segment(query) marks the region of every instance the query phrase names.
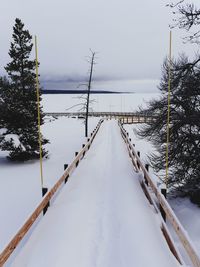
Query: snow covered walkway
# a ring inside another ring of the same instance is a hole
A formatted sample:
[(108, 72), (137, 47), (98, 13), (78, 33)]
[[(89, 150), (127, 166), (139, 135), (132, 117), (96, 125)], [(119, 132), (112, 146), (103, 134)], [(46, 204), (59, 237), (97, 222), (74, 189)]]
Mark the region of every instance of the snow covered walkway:
[(34, 231), (30, 238), (12, 264), (13, 267), (67, 267), (162, 267), (175, 267), (180, 266), (170, 252), (160, 229), (158, 220), (145, 197), (139, 184), (138, 178), (138, 174), (134, 173), (132, 165), (128, 155), (126, 147), (120, 135), (120, 131), (116, 122), (112, 121), (106, 121), (102, 125), (91, 147), (58, 196)]

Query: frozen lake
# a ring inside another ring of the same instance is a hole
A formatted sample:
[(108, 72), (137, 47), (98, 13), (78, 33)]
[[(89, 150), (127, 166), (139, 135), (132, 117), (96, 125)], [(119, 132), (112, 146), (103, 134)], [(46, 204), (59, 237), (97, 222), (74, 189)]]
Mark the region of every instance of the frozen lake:
[[(91, 100), (94, 100), (91, 106), (92, 110), (98, 112), (102, 111), (113, 112), (132, 112), (138, 109), (139, 106), (145, 106), (148, 101), (159, 97), (160, 93), (130, 93), (126, 94), (91, 94)], [(80, 99), (81, 95), (69, 94), (53, 94), (51, 95), (43, 95), (42, 98), (43, 98), (42, 103), (44, 112), (61, 112), (80, 111), (81, 107), (80, 103), (84, 103), (84, 99)]]

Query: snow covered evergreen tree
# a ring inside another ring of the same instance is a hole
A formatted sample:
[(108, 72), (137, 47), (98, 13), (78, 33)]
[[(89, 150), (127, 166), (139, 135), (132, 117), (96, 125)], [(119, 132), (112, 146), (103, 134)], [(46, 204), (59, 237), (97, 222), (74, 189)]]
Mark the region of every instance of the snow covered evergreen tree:
[[(23, 161), (31, 159), (39, 158), (38, 129), (37, 124), (37, 102), (35, 76), (35, 60), (31, 60), (30, 58), (33, 45), (32, 42), (32, 37), (29, 32), (30, 31), (24, 29), (24, 25), (21, 20), (17, 18), (13, 29), (13, 42), (11, 42), (11, 46), (9, 52), (12, 61), (6, 65), (5, 69), (8, 74), (9, 79), (1, 79), (0, 87), (1, 93), (1, 105), (4, 111), (3, 116), (3, 126), (5, 129), (0, 140), (0, 148), (3, 150), (9, 151), (9, 159)], [(44, 116), (40, 108), (41, 116), (41, 123), (42, 125)], [(45, 144), (49, 141), (43, 138), (41, 144)], [(47, 151), (43, 150), (43, 156), (47, 155)]]
[(3, 128), (3, 113), (4, 115), (3, 108), (3, 100), (1, 94), (2, 96), (2, 87), (4, 83), (3, 81), (4, 81), (2, 77), (0, 77), (0, 115), (1, 113), (0, 120), (0, 129)]
[[(173, 62), (172, 73), (171, 86), (170, 125), (169, 163), (170, 170), (169, 177), (169, 186), (170, 188), (180, 192), (184, 195), (189, 195), (194, 202), (200, 204), (200, 163), (199, 159), (200, 151), (200, 85), (200, 66), (198, 62), (199, 58), (192, 62), (190, 62), (186, 56), (182, 55), (178, 60)], [(159, 88), (162, 94), (161, 98), (158, 100), (152, 100), (149, 104), (148, 108), (141, 111), (155, 116), (155, 121), (152, 123), (146, 123), (138, 133), (141, 138), (146, 138), (154, 144), (159, 154), (151, 155), (151, 163), (156, 170), (157, 171), (165, 170), (166, 150), (166, 134), (167, 112), (168, 77), (168, 65), (166, 60), (163, 67), (162, 77)]]

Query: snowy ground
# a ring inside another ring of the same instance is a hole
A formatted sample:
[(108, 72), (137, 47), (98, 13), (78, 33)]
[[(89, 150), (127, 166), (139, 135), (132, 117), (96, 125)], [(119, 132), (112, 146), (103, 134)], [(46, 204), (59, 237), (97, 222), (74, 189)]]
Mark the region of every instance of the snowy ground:
[[(0, 177), (0, 208), (1, 212), (0, 229), (0, 249), (1, 251), (22, 225), (41, 199), (41, 186), (39, 168), (39, 162), (35, 161), (18, 164), (9, 163), (5, 158), (6, 152), (0, 152), (0, 166), (1, 170)], [(44, 161), (44, 181), (46, 186), (51, 187), (63, 172), (63, 165), (72, 161), (75, 151), (79, 151), (85, 140), (83, 125), (81, 120), (62, 117), (57, 120), (47, 121), (42, 128), (44, 136), (50, 139), (51, 143), (47, 145), (50, 155), (49, 159)], [(99, 111), (133, 111), (139, 105), (150, 99), (158, 94), (134, 94), (130, 95), (113, 95), (107, 96), (97, 95), (96, 98), (97, 102), (94, 110)], [(200, 210), (187, 200), (184, 201), (177, 199), (171, 202), (171, 203), (178, 217), (188, 232), (200, 252), (200, 239), (199, 235), (200, 215)], [(72, 96), (63, 95), (55, 96), (48, 95), (43, 98), (44, 111), (65, 111), (67, 107), (76, 103)], [(150, 144), (136, 139), (132, 131), (132, 125), (126, 126), (132, 137), (132, 142), (136, 144), (136, 149), (141, 151), (141, 155), (146, 162), (147, 158), (144, 154), (151, 152), (152, 148)], [(89, 126), (91, 131), (96, 125), (98, 119), (91, 119)], [(38, 265), (27, 265), (30, 266), (40, 266)]]
[(171, 253), (165, 241), (160, 229), (157, 216), (152, 210), (146, 198), (143, 193), (139, 183), (138, 174), (134, 173), (132, 164), (128, 155), (126, 147), (121, 137), (119, 128), (116, 122), (112, 121), (105, 121), (102, 126), (90, 149), (68, 181), (47, 213), (40, 222), (27, 243), (16, 258), (11, 266), (16, 267), (34, 267), (38, 266), (43, 267), (60, 267), (64, 266), (77, 267), (131, 267), (133, 266), (142, 267), (146, 266), (151, 267), (176, 267), (180, 266)]
[[(1, 213), (0, 228), (0, 252), (14, 235), (37, 205), (41, 198), (41, 186), (39, 166), (39, 161), (34, 161), (23, 163), (9, 163), (6, 158), (7, 153), (0, 151), (0, 209)], [(79, 151), (85, 140), (84, 135), (84, 131), (82, 121), (75, 119), (62, 118), (51, 121), (47, 120), (42, 129), (44, 136), (48, 138), (51, 143), (46, 146), (49, 152), (49, 159), (43, 161), (44, 175), (44, 184), (50, 188), (63, 172), (63, 164), (70, 163), (74, 156), (75, 151)], [(111, 95), (95, 95), (91, 96), (97, 101), (93, 105), (93, 109), (97, 111), (131, 111), (136, 109), (137, 105), (141, 104), (159, 94), (119, 94), (115, 95)], [(70, 107), (80, 102), (76, 95), (43, 95), (42, 105), (45, 112), (65, 111)], [(95, 127), (98, 119), (93, 118), (89, 122), (90, 131)], [(76, 111), (81, 107), (77, 107), (72, 111)]]
[[(200, 256), (200, 208), (193, 204), (189, 199), (185, 198), (177, 198), (173, 199), (170, 199), (169, 202), (175, 213), (184, 227), (188, 233), (196, 248)], [(143, 162), (148, 163), (148, 155), (155, 151), (155, 150), (151, 143), (147, 142), (146, 140), (142, 140), (137, 137), (134, 133), (133, 129), (137, 129), (142, 126), (140, 125), (137, 124), (133, 125), (125, 125), (124, 128), (128, 131), (133, 143), (137, 144), (136, 145), (136, 150), (140, 151)], [(154, 174), (152, 169), (150, 169), (151, 174), (155, 179), (155, 174)], [(178, 246), (180, 246), (179, 241), (176, 239)], [(173, 236), (175, 237), (174, 233), (172, 232)]]
[[(1, 171), (0, 180), (0, 209), (1, 213), (0, 228), (0, 252), (16, 233), (18, 229), (22, 226), (26, 219), (35, 208), (41, 199), (41, 185), (39, 165), (39, 161), (34, 161), (18, 164), (20, 163), (11, 163), (5, 159), (6, 153), (4, 152), (0, 152), (0, 167)], [(63, 173), (64, 163), (70, 163), (74, 157), (74, 152), (80, 150), (85, 140), (84, 133), (84, 126), (81, 120), (75, 119), (69, 119), (65, 117), (61, 117), (58, 119), (46, 119), (46, 123), (42, 128), (43, 135), (51, 141), (46, 147), (49, 152), (49, 159), (43, 160), (44, 178), (44, 186), (51, 187)], [(91, 119), (89, 123), (90, 133), (94, 128), (99, 120), (99, 119)]]
[(177, 199), (173, 199), (169, 200), (170, 205), (172, 206), (175, 213), (186, 230), (197, 250), (200, 257), (200, 208), (193, 204), (189, 199), (185, 198), (175, 198)]

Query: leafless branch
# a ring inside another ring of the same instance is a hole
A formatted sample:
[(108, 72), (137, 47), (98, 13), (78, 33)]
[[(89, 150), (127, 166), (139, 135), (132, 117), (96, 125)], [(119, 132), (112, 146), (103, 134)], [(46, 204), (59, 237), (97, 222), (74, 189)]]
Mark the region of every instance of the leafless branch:
[(82, 103), (78, 103), (80, 104), (76, 104), (64, 110), (69, 110), (75, 107), (82, 105)]
[(169, 27), (173, 28), (177, 27), (181, 29), (185, 29), (188, 33), (191, 29), (194, 29), (194, 33), (189, 33), (189, 35), (183, 38), (185, 42), (190, 42), (194, 43), (199, 44), (200, 32), (197, 28), (200, 24), (200, 8), (196, 7), (193, 3), (189, 3), (182, 4), (186, 1), (185, 0), (181, 0), (176, 3), (171, 3), (167, 5), (169, 7), (173, 9), (173, 14), (177, 17), (173, 19), (173, 24)]

